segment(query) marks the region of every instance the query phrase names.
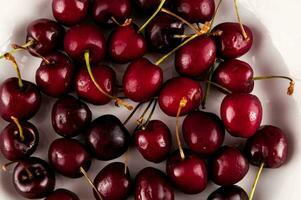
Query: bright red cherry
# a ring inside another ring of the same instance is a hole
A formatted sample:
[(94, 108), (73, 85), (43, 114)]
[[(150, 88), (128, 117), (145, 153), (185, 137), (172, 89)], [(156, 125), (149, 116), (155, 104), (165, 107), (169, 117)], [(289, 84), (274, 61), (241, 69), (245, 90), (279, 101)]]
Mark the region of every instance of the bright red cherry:
[(55, 19), (62, 24), (69, 26), (72, 26), (78, 24), (84, 20), (87, 16), (89, 9), (90, 0), (53, 0), (52, 3), (52, 12)]
[(159, 105), (163, 112), (170, 116), (176, 116), (178, 111), (180, 102), (183, 97), (187, 98), (187, 103), (185, 107), (181, 110), (180, 115), (181, 116), (185, 115), (190, 112), (198, 108), (200, 105), (202, 98), (203, 94), (202, 89), (199, 83), (191, 79), (183, 77), (176, 77), (178, 78), (173, 78), (166, 82), (163, 86), (159, 95)]
[(53, 53), (45, 57), (46, 60), (42, 61), (41, 66), (37, 69), (35, 79), (36, 77), (36, 83), (40, 90), (47, 95), (54, 97), (59, 97), (67, 93), (70, 89), (72, 85), (73, 78), (74, 72), (74, 67), (72, 62), (69, 57), (62, 53)]
[(226, 186), (234, 184), (238, 182), (244, 178), (247, 173), (249, 169), (249, 164), (247, 160), (239, 150), (233, 147), (224, 146), (215, 154), (213, 158), (211, 158), (209, 166), (210, 177), (214, 183), (218, 184), (219, 185)]
[(162, 121), (156, 120), (152, 120), (142, 130), (139, 130), (134, 133), (135, 141), (135, 146), (146, 160), (157, 163), (161, 162), (166, 159), (171, 149), (172, 143), (172, 138), (171, 133), (169, 129)]
[(88, 106), (84, 103), (72, 96), (68, 95), (57, 100), (54, 105), (52, 109), (52, 124), (55, 131), (60, 135), (64, 137), (73, 137), (78, 135), (84, 133), (86, 129), (90, 123), (92, 118), (92, 113)]
[(90, 168), (91, 162), (91, 158), (90, 156), (83, 145), (80, 142), (76, 141), (78, 140), (61, 138), (62, 139), (57, 139), (51, 143), (48, 153), (49, 163), (50, 161), (51, 166), (53, 166), (55, 170), (66, 177), (75, 178), (81, 177), (84, 174), (82, 174), (80, 169), (82, 168), (86, 171)]
[(255, 95), (249, 94), (231, 94), (226, 96), (223, 100), (221, 105), (220, 112), (221, 118), (226, 128), (232, 136), (248, 138), (255, 134), (255, 133), (260, 126), (262, 119), (263, 112), (261, 103), (259, 99)]
[(248, 194), (240, 187), (235, 185), (232, 185), (228, 186), (224, 186), (219, 188), (212, 193), (210, 195), (207, 200), (249, 200)]
[(163, 83), (163, 73), (162, 69), (158, 66), (152, 63), (146, 58), (140, 58), (133, 61), (128, 67), (124, 74), (123, 79), (123, 91), (126, 96), (130, 99), (137, 102), (144, 102), (150, 100), (150, 98), (156, 95), (161, 87)]
[(151, 167), (147, 167), (140, 171), (136, 176), (135, 180), (136, 184), (135, 189), (135, 200), (174, 200), (174, 192), (165, 174), (159, 170)]
[(58, 189), (54, 191), (54, 192), (47, 196), (48, 197), (44, 200), (80, 200), (76, 194), (68, 190), (64, 189)]
[(277, 127), (270, 125), (265, 125), (258, 130), (255, 135), (248, 139), (245, 146), (245, 154), (249, 161), (254, 165), (259, 166), (263, 163), (265, 167), (270, 168), (277, 168), (284, 164), (287, 159), (288, 151), (288, 142), (286, 137), (283, 131)]

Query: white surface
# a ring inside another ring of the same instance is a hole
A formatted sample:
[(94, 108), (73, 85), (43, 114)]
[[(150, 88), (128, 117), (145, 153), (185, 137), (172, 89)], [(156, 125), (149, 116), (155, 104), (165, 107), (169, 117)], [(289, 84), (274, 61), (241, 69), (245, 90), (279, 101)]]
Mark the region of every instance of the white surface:
[[(240, 9), (243, 22), (252, 28), (255, 39), (254, 46), (247, 56), (241, 58), (253, 66), (256, 75), (270, 75), (274, 74), (289, 75), (296, 79), (296, 91), (293, 97), (286, 96), (286, 89), (288, 85), (287, 81), (278, 80), (257, 82), (254, 93), (260, 97), (264, 108), (264, 117), (263, 124), (271, 124), (281, 127), (287, 134), (290, 142), (289, 151), (289, 158), (287, 164), (276, 170), (264, 170), (255, 195), (255, 200), (297, 200), (299, 196), (299, 187), (301, 183), (301, 174), (298, 170), (301, 166), (301, 136), (299, 132), (301, 119), (298, 111), (301, 105), (301, 89), (300, 85), (301, 75), (300, 60), (301, 28), (298, 24), (301, 17), (301, 2), (297, 0), (284, 1), (280, 0), (240, 0)], [(34, 19), (44, 17), (52, 18), (50, 0), (12, 0), (8, 1), (0, 0), (1, 5), (0, 12), (0, 52), (6, 51), (12, 42), (21, 44), (24, 42), (26, 26)], [(41, 139), (38, 150), (35, 155), (47, 159), (47, 149), (51, 141), (58, 136), (53, 131), (50, 121), (50, 112), (54, 100), (44, 96), (42, 109), (31, 121), (39, 128)], [(82, 200), (94, 199), (90, 188), (82, 178), (75, 180), (57, 176), (57, 187), (64, 187), (77, 193)], [(35, 71), (40, 61), (24, 52), (16, 54), (24, 79), (34, 81)], [(0, 173), (0, 200), (7, 200), (22, 199), (15, 193), (11, 179), (12, 169), (7, 173)], [(129, 160), (132, 177), (140, 170), (147, 166), (154, 166), (164, 170), (164, 164), (157, 165), (145, 162), (136, 150), (132, 147)], [(113, 113), (123, 119), (129, 114), (126, 110), (109, 106), (90, 106), (95, 117), (108, 113)], [(217, 18), (217, 22), (228, 21), (235, 21), (232, 0), (225, 0)], [(15, 72), (8, 63), (2, 60), (0, 64), (0, 84), (8, 77), (15, 76)], [(220, 103), (222, 95), (216, 92), (212, 92), (209, 99), (208, 111), (218, 113)], [(180, 193), (176, 193), (176, 199), (206, 199), (209, 193), (218, 187), (211, 183), (203, 194), (189, 196)], [(256, 167), (251, 167), (247, 177), (239, 183), (249, 192), (256, 171)], [(158, 108), (154, 118), (162, 119), (174, 131), (175, 120), (164, 115)], [(94, 161), (89, 174), (93, 178), (106, 163), (98, 161)], [(165, 78), (176, 75), (171, 62), (164, 66)], [(227, 144), (240, 145), (243, 141), (227, 136)], [(134, 118), (128, 127), (131, 131), (134, 126)], [(1, 130), (7, 123), (0, 119)], [(0, 163), (6, 162), (1, 155)], [(159, 57), (154, 54), (154, 58)]]

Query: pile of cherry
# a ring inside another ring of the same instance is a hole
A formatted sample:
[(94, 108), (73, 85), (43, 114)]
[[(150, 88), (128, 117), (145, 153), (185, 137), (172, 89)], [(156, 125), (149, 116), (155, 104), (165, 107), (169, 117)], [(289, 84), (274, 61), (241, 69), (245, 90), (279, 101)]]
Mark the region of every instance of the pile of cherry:
[[(236, 59), (249, 51), (254, 40), (250, 28), (241, 23), (236, 0), (233, 4), (237, 15), (238, 23), (226, 22), (213, 27), (213, 23), (221, 1), (217, 4), (212, 0), (134, 0), (53, 0), (52, 5), (53, 14), (56, 20), (40, 19), (33, 21), (27, 28), (26, 44), (20, 45), (12, 44), (13, 49), (0, 57), (11, 62), (17, 73), (17, 77), (8, 78), (0, 85), (0, 116), (10, 123), (1, 131), (0, 144), (2, 154), (10, 162), (2, 166), (4, 170), (14, 163), (13, 181), (16, 191), (24, 197), (30, 199), (45, 198), (49, 200), (75, 200), (79, 199), (75, 193), (64, 189), (55, 189), (55, 172), (67, 177), (74, 178), (85, 177), (93, 190), (95, 198), (99, 200), (126, 200), (133, 192), (136, 200), (174, 200), (174, 188), (184, 193), (195, 194), (202, 192), (206, 187), (209, 180), (221, 186), (207, 198), (210, 200), (233, 199), (252, 200), (262, 168), (277, 168), (286, 162), (288, 148), (287, 140), (281, 129), (271, 125), (261, 126), (263, 108), (259, 99), (252, 92), (255, 80), (278, 78), (288, 79), (290, 83), (288, 90), (289, 95), (293, 93), (294, 81), (287, 76), (268, 76), (254, 77), (252, 67), (246, 62)], [(48, 153), (49, 163), (32, 155), (38, 147), (39, 135), (37, 128), (29, 121), (38, 111), (42, 102), (41, 93), (53, 97), (58, 98), (52, 109), (52, 124), (56, 133), (63, 137), (51, 143)], [(41, 65), (36, 72), (36, 84), (22, 79), (20, 71), (13, 53), (19, 50), (25, 50), (42, 59)], [(150, 167), (141, 170), (133, 182), (127, 164), (127, 151), (132, 143), (147, 161), (158, 163), (166, 161), (166, 174), (157, 169)], [(114, 100), (115, 105), (132, 111), (126, 121), (122, 123), (115, 115), (103, 115), (92, 121), (92, 112), (83, 101), (96, 105), (104, 105)], [(202, 103), (203, 109), (211, 86), (226, 94), (220, 106), (220, 118), (215, 114), (199, 110)], [(241, 187), (234, 185), (245, 177), (249, 168), (249, 163), (260, 167), (249, 196)], [(114, 162), (104, 167), (92, 181), (88, 174), (92, 158), (104, 161), (115, 159), (125, 154), (125, 163)], [(174, 55), (174, 66), (180, 77), (174, 77), (163, 83), (163, 72), (159, 65), (170, 55)], [(174, 135), (162, 121), (151, 119), (157, 104), (165, 114), (175, 118), (176, 127)], [(123, 77), (121, 87), (117, 83), (115, 72), (110, 66), (100, 64), (105, 58), (114, 63), (129, 63)], [(226, 130), (234, 137), (246, 138), (244, 150), (223, 145)], [(139, 107), (148, 104), (137, 122), (137, 126), (132, 136), (125, 126), (130, 120)], [(144, 24), (139, 28), (131, 17), (134, 8), (142, 14), (150, 16)], [(156, 62), (152, 62), (144, 57), (149, 51), (164, 55)], [(180, 116), (186, 116), (182, 125), (183, 138), (188, 148), (184, 148), (180, 137), (179, 120)], [(178, 151), (171, 153), (173, 135), (177, 138)], [(111, 30), (110, 35), (107, 39), (101, 29)], [(84, 142), (72, 138), (80, 135), (85, 138)], [(139, 103), (133, 109), (129, 100)], [(75, 91), (77, 98), (67, 94)], [(201, 83), (206, 84), (204, 90)]]

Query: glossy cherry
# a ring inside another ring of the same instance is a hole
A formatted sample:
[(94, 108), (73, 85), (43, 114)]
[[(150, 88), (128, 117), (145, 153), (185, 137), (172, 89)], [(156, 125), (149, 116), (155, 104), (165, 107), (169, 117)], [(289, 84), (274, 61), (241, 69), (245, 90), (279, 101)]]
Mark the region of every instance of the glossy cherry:
[(130, 99), (137, 102), (144, 102), (150, 100), (150, 98), (156, 95), (161, 87), (163, 83), (163, 73), (162, 69), (158, 66), (152, 63), (146, 58), (140, 58), (133, 61), (128, 67), (124, 74), (123, 79), (123, 91), (126, 96)]
[(223, 58), (236, 58), (241, 56), (248, 52), (251, 48), (253, 43), (253, 35), (250, 29), (250, 28), (245, 25), (243, 25), (245, 31), (247, 35), (247, 38), (244, 38), (241, 28), (239, 23), (234, 23), (226, 22), (228, 23), (223, 23), (216, 26), (211, 32), (220, 31), (223, 33), (221, 35), (216, 37), (216, 38), (218, 49), (219, 56)]
[[(126, 174), (125, 171), (125, 167), (124, 163), (116, 162), (109, 164), (102, 169), (97, 175), (94, 180), (94, 184), (100, 194), (103, 198), (103, 200), (119, 200), (126, 199), (129, 197), (131, 190), (132, 185), (129, 170), (130, 169), (126, 168)], [(94, 195), (97, 200), (100, 200), (98, 196), (94, 191)]]
[(46, 56), (45, 57), (46, 60), (42, 61), (41, 65), (37, 70), (35, 75), (36, 83), (40, 90), (47, 95), (54, 97), (59, 97), (67, 93), (70, 89), (72, 85), (74, 72), (75, 70), (72, 62), (69, 57), (62, 53), (57, 52)]
[[(155, 11), (155, 9), (159, 6), (160, 2), (160, 0), (134, 0), (135, 4), (137, 8), (137, 11), (143, 14), (148, 14)], [(164, 7), (165, 7), (169, 6), (170, 8), (170, 4), (171, 0), (167, 0), (164, 5)]]
[(158, 120), (153, 120), (148, 123), (146, 127), (145, 127), (141, 130), (136, 131), (134, 134), (135, 141), (135, 145), (138, 150), (146, 160), (157, 163), (161, 162), (166, 159), (171, 149), (172, 145), (172, 137), (171, 133), (169, 129), (162, 121)]
[(60, 23), (68, 26), (72, 26), (78, 24), (84, 20), (87, 16), (89, 10), (90, 0), (53, 0), (52, 3), (52, 12), (55, 19)]
[(80, 24), (82, 25), (75, 26), (69, 29), (66, 34), (64, 40), (64, 48), (66, 52), (69, 56), (78, 61), (80, 61), (84, 63), (84, 54), (85, 52), (89, 52), (90, 60), (91, 63), (96, 63), (100, 61), (104, 58), (106, 49), (105, 44), (105, 39), (104, 35), (100, 29), (97, 26), (88, 24)]
[(169, 178), (174, 185), (181, 191), (188, 194), (196, 194), (202, 192), (206, 188), (207, 184), (207, 171), (205, 161), (196, 155), (186, 151), (185, 155), (186, 155), (185, 159), (181, 158), (179, 151), (175, 151), (168, 159), (166, 163), (166, 171)]
[(52, 142), (49, 148), (48, 155), (49, 160), (50, 164), (54, 167), (56, 171), (63, 175), (67, 177), (73, 178), (77, 178), (82, 176), (83, 174), (81, 172), (81, 166), (86, 172), (90, 168), (91, 162), (91, 158), (90, 156), (83, 145), (80, 142), (76, 141), (78, 140), (61, 138), (62, 139), (57, 139)]
[(223, 124), (219, 117), (212, 113), (201, 112), (199, 111), (195, 111), (187, 115), (183, 122), (182, 129), (184, 139), (190, 149), (196, 153), (202, 156), (209, 156), (218, 150), (221, 146), (223, 144), (225, 132)]
[(192, 77), (197, 77), (202, 75), (206, 73), (213, 65), (216, 59), (216, 47), (215, 42), (211, 37), (205, 36), (200, 36), (182, 47), (176, 52), (175, 57), (175, 66), (177, 71), (182, 75)]
[(88, 129), (86, 135), (87, 143), (91, 151), (96, 158), (100, 160), (110, 160), (116, 158), (120, 156), (127, 151), (128, 147), (130, 143), (130, 135), (128, 131), (122, 123), (116, 116), (112, 115), (104, 115), (94, 120)]
[(41, 103), (41, 95), (36, 85), (28, 81), (23, 80), (23, 85), (21, 89), (18, 83), (18, 78), (9, 78), (4, 81), (0, 86), (0, 113), (2, 118), (7, 121), (11, 121), (12, 116), (20, 120), (27, 120), (33, 117), (38, 111), (40, 107)]
[[(90, 103), (97, 105), (102, 105), (106, 104), (111, 101), (111, 98), (110, 98), (99, 91), (95, 85), (92, 81), (86, 68), (82, 67), (83, 68), (80, 68), (76, 75), (75, 80), (75, 90), (78, 96), (82, 99)], [(102, 89), (107, 93), (111, 95), (113, 94), (114, 86), (116, 79), (116, 75), (113, 69), (105, 65), (96, 65), (92, 67), (92, 72), (95, 78), (95, 79)]]
[(159, 105), (163, 112), (168, 115), (171, 116), (176, 116), (179, 106), (181, 100), (184, 96), (187, 100), (187, 103), (185, 107), (181, 110), (180, 115), (181, 116), (185, 115), (190, 112), (198, 108), (199, 107), (203, 96), (203, 92), (201, 87), (199, 83), (191, 79), (183, 77), (178, 77), (168, 80), (163, 86), (160, 92), (159, 97)]
[(255, 134), (255, 133), (260, 126), (262, 119), (263, 112), (261, 103), (257, 96), (250, 94), (231, 94), (226, 96), (223, 100), (220, 108), (220, 112), (221, 118), (226, 128), (232, 136), (246, 138), (250, 137)]
[(244, 178), (247, 173), (249, 169), (249, 164), (247, 160), (241, 152), (237, 149), (233, 147), (225, 146), (224, 146), (210, 159), (209, 170), (210, 177), (213, 182), (218, 185), (226, 186), (234, 184), (238, 182)]
[(248, 139), (245, 146), (245, 154), (249, 161), (254, 165), (259, 166), (264, 162), (264, 167), (271, 168), (277, 168), (284, 164), (287, 159), (288, 151), (288, 142), (286, 137), (284, 133), (280, 128), (270, 125), (265, 125), (258, 130), (255, 135)]
[(111, 34), (108, 43), (108, 50), (109, 54), (113, 61), (117, 62), (118, 63), (126, 63), (138, 58), (142, 57), (146, 52), (147, 50), (147, 44), (142, 34), (138, 33), (137, 31), (137, 27), (136, 25), (131, 23), (132, 24), (123, 25), (116, 28)]
[(159, 170), (151, 167), (147, 167), (142, 170), (136, 175), (135, 182), (136, 182), (135, 189), (135, 200), (174, 200), (174, 192), (165, 174)]
[(240, 187), (236, 185), (232, 185), (228, 186), (224, 186), (219, 188), (212, 193), (210, 195), (207, 200), (249, 200), (248, 194)]
[(113, 18), (119, 23), (124, 23), (126, 19), (130, 18), (131, 12), (132, 12), (132, 8), (131, 1), (129, 0), (95, 0), (92, 9), (92, 13), (94, 20), (98, 23), (107, 25), (111, 26), (115, 24), (114, 20), (111, 18)]
[(24, 139), (23, 141), (21, 137), (18, 128), (15, 123), (11, 122), (10, 124), (5, 127), (2, 131), (0, 135), (0, 148), (2, 153), (5, 158), (11, 161), (18, 161), (24, 159), (25, 159), (35, 152), (39, 142), (39, 134), (37, 129), (34, 125), (29, 122), (20, 122), (21, 128), (22, 126)]
[(64, 137), (73, 137), (78, 135), (84, 133), (84, 132), (90, 123), (92, 118), (92, 113), (88, 106), (84, 103), (72, 96), (68, 95), (57, 100), (54, 105), (52, 109), (52, 125), (55, 131), (60, 135)]
[(29, 46), (29, 50), (32, 54), (32, 55), (36, 56), (35, 52), (41, 55), (46, 55), (53, 52), (59, 48), (63, 40), (64, 35), (65, 31), (63, 27), (58, 23), (52, 20), (46, 19), (38, 19), (29, 24), (27, 28), (27, 39), (26, 37), (27, 42), (33, 41), (33, 45)]
[(55, 174), (53, 170), (48, 163), (43, 160), (39, 158), (34, 157), (30, 157), (22, 161), (20, 161), (14, 169), (13, 176), (13, 180), (14, 186), (17, 192), (22, 196), (29, 199), (37, 199), (45, 197), (52, 192), (55, 186)]
[(58, 189), (54, 191), (54, 192), (47, 196), (48, 197), (44, 200), (80, 200), (76, 194), (68, 190), (64, 189)]

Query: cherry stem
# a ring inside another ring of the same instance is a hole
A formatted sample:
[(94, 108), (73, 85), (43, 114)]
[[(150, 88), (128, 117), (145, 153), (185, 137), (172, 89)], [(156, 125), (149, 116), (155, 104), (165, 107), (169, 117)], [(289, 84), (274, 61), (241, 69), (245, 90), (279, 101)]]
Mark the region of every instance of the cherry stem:
[(142, 129), (145, 129), (145, 126), (146, 128), (149, 123), (153, 115), (157, 105), (157, 99), (155, 99), (154, 104), (150, 113), (146, 121), (142, 127)]
[[(16, 52), (17, 51), (21, 50), (26, 49), (34, 44), (34, 40), (29, 40), (28, 42), (20, 46), (14, 44), (12, 45), (13, 49), (12, 50), (2, 55), (0, 55), (0, 59), (4, 58), (7, 53), (10, 54), (12, 54)], [(22, 48), (13, 48), (16, 46), (20, 47)]]
[(235, 14), (236, 12), (237, 19), (239, 23), (242, 33), (243, 36), (246, 41), (248, 38), (248, 36), (241, 21), (241, 20), (238, 7), (237, 0), (234, 0)]
[(19, 121), (16, 117), (12, 116), (11, 117), (12, 121), (15, 123), (18, 128), (20, 137), (22, 142), (26, 141), (25, 140), (23, 129)]
[(161, 10), (164, 5), (164, 3), (167, 1), (165, 0), (161, 0), (161, 1), (158, 7), (151, 17), (142, 25), (138, 31), (138, 33), (142, 32), (146, 27), (155, 17)]
[(253, 185), (251, 191), (249, 195), (249, 200), (252, 200), (254, 196), (255, 192), (259, 179), (264, 167), (264, 163), (261, 163), (260, 167), (258, 171), (254, 180)]
[(217, 6), (214, 14), (213, 17), (210, 22), (210, 29), (211, 31), (214, 22), (216, 18), (218, 12), (221, 4), (223, 0), (220, 0)]
[(33, 175), (27, 167), (24, 167), (25, 170), (29, 177), (29, 180), (32, 180), (33, 176)]
[(127, 150), (124, 155), (124, 172), (125, 176), (127, 173), (127, 169), (129, 161), (129, 155), (128, 150)]
[(180, 100), (179, 106), (177, 111), (176, 120), (176, 138), (180, 154), (182, 160), (186, 159), (185, 158), (185, 156), (182, 146), (179, 134), (179, 117), (181, 113), (182, 109), (183, 108), (185, 107), (187, 103), (187, 99), (186, 97), (182, 97), (181, 102)]
[(206, 84), (206, 90), (204, 98), (202, 102), (202, 108), (204, 109), (206, 108), (206, 104), (209, 93), (210, 93), (211, 83), (210, 83), (212, 79), (214, 71), (214, 66), (213, 66), (210, 71), (208, 77)]
[(123, 125), (126, 125), (136, 112), (138, 109), (143, 103), (140, 103), (136, 105), (134, 109), (124, 122)]
[(95, 79), (94, 74), (93, 76), (92, 69), (90, 63), (90, 55), (89, 51), (86, 51), (84, 54), (84, 56), (86, 64), (87, 69), (90, 77), (92, 81), (98, 90), (103, 94), (109, 98), (114, 99), (117, 106), (121, 105), (128, 109), (128, 110), (132, 110), (133, 108), (132, 106), (126, 103), (121, 99), (115, 96), (113, 96), (104, 91), (101, 87), (97, 82)]
[(210, 81), (207, 80), (206, 83), (208, 83), (222, 90), (228, 94), (233, 94), (231, 93), (233, 92), (228, 89), (214, 82)]
[(15, 68), (16, 72), (17, 72), (18, 82), (19, 87), (21, 88), (23, 87), (23, 83), (19, 67), (17, 63), (15, 58), (11, 55), (13, 54), (7, 53), (5, 55), (4, 53), (4, 58), (12, 63), (14, 68)]
[(140, 128), (144, 120), (144, 118), (146, 114), (151, 106), (152, 102), (153, 104), (154, 99), (153, 98), (150, 102), (149, 100), (149, 103), (144, 111), (137, 121), (138, 127), (139, 128)]
[(1, 166), (1, 168), (5, 173), (7, 171), (7, 167), (8, 167), (13, 164), (17, 162), (16, 161), (12, 161), (10, 162), (5, 164)]
[(259, 77), (254, 77), (253, 79), (254, 81), (257, 80), (275, 79), (276, 78), (282, 79), (286, 79), (290, 81), (289, 86), (287, 90), (287, 94), (290, 95), (292, 95), (294, 93), (294, 89), (295, 83), (293, 79), (289, 77), (285, 76), (257, 76)]
[(99, 198), (100, 200), (104, 200), (103, 199), (101, 195), (95, 186), (92, 181), (83, 167), (80, 167), (80, 171), (83, 175), (87, 181), (91, 186)]
[(122, 26), (122, 24), (118, 22), (114, 16), (111, 16), (112, 21), (119, 26)]

